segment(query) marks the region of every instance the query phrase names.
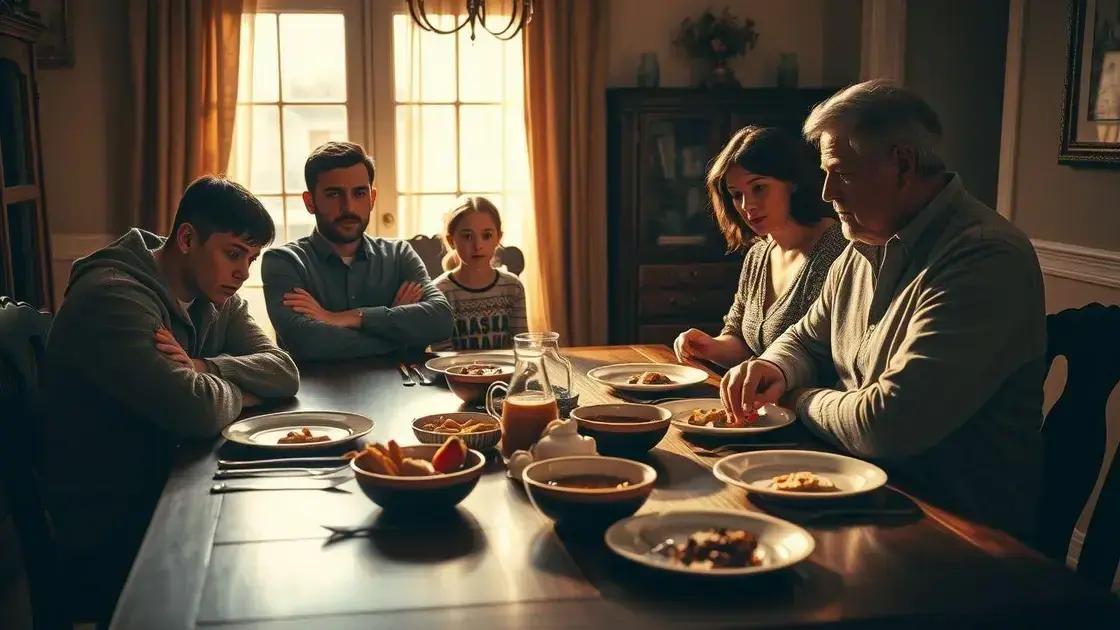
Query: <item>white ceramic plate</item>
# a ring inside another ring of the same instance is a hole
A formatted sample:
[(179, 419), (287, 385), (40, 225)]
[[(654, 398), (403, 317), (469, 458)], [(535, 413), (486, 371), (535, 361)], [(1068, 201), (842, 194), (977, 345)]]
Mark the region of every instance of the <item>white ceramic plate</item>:
[[(369, 433), (373, 427), (373, 422), (367, 417), (351, 413), (331, 411), (294, 411), (269, 414), (252, 417), (234, 423), (223, 429), (222, 434), (229, 441), (248, 446), (273, 449), (297, 449), (320, 448), (344, 443)], [(300, 431), (306, 426), (314, 435), (326, 435), (332, 439), (327, 441), (293, 444), (279, 444), (278, 440), (286, 435), (290, 431)]]
[(733, 436), (767, 432), (790, 424), (796, 419), (795, 412), (773, 404), (766, 404), (760, 410), (758, 419), (750, 427), (732, 428), (690, 425), (688, 419), (693, 410), (701, 409), (724, 408), (720, 398), (698, 398), (675, 401), (658, 404), (671, 412), (671, 423), (685, 433), (716, 436)]
[[(713, 467), (713, 474), (725, 483), (757, 494), (793, 500), (824, 500), (855, 496), (873, 491), (886, 484), (887, 474), (882, 469), (868, 462), (838, 454), (814, 451), (794, 450), (770, 450), (735, 454), (719, 460)], [(778, 475), (801, 471), (807, 471), (831, 480), (838, 490), (833, 492), (796, 492), (777, 490), (772, 487), (772, 478)]]
[[(607, 546), (615, 553), (632, 561), (657, 569), (683, 574), (717, 576), (741, 576), (773, 572), (801, 562), (811, 554), (815, 547), (815, 541), (806, 530), (790, 522), (757, 512), (709, 511), (697, 510), (642, 514), (618, 521), (607, 530), (604, 536)], [(715, 527), (742, 529), (755, 535), (758, 540), (761, 565), (737, 568), (697, 569), (683, 566), (649, 551), (657, 544), (669, 538), (681, 541), (693, 532)]]
[[(654, 392), (669, 391), (702, 383), (709, 377), (709, 373), (694, 367), (676, 364), (656, 363), (625, 363), (597, 367), (587, 372), (588, 377), (601, 384), (624, 391), (643, 392)], [(675, 382), (669, 384), (652, 385), (632, 384), (627, 383), (629, 378), (647, 371), (658, 372), (664, 374)]]
[(515, 363), (513, 354), (491, 353), (465, 353), (455, 355), (432, 358), (425, 363), (425, 367), (435, 372), (446, 374), (447, 370), (453, 367), (478, 363), (491, 364), (507, 368), (510, 373)]

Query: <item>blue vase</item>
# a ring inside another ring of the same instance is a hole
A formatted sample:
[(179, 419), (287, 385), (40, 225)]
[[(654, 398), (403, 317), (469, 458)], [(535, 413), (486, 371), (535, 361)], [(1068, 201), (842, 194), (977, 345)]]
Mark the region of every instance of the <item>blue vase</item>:
[(777, 71), (777, 87), (792, 88), (798, 87), (799, 77), (798, 57), (796, 53), (781, 53)]
[(659, 67), (656, 53), (651, 52), (641, 53), (641, 61), (638, 69), (637, 82), (639, 87), (657, 87), (659, 84)]

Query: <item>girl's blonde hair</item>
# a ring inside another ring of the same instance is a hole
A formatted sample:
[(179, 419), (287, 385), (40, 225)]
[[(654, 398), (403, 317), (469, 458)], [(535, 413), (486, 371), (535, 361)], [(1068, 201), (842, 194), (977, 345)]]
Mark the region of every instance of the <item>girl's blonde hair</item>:
[(492, 218), (499, 234), (502, 230), (500, 213), (494, 204), (486, 198), (481, 196), (462, 197), (456, 206), (447, 216), (444, 236), (449, 251), (442, 260), (442, 266), (445, 271), (450, 271), (459, 266), (461, 261), (454, 249), (453, 235), (464, 217), (470, 212), (484, 212)]

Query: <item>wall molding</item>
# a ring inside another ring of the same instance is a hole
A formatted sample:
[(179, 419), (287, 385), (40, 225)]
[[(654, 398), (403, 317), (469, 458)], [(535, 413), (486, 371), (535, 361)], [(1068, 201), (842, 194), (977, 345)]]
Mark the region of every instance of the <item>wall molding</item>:
[(119, 235), (104, 233), (51, 233), (51, 256), (54, 261), (72, 261), (90, 254), (114, 241)]
[(1037, 253), (1043, 274), (1070, 279), (1106, 287), (1120, 289), (1120, 252), (1093, 248), (1059, 242), (1033, 239), (1031, 241)]

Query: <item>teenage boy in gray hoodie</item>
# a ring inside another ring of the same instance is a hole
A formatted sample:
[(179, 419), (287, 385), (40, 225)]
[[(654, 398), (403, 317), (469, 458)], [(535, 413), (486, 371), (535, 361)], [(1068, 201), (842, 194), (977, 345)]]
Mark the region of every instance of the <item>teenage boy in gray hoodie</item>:
[(291, 397), (298, 391), (299, 377), (294, 361), (265, 335), (249, 314), (245, 300), (235, 293), (249, 276), (249, 266), (275, 235), (275, 226), (262, 204), (244, 187), (220, 177), (204, 176), (189, 185), (182, 196), (169, 238), (134, 228), (112, 244), (74, 263), (66, 296), (53, 324), (46, 351), (47, 448), (44, 475), (47, 503), (73, 590), (91, 600), (79, 606), (107, 620), (168, 475), (174, 446), (183, 439), (214, 437), (246, 408), (266, 399)]

